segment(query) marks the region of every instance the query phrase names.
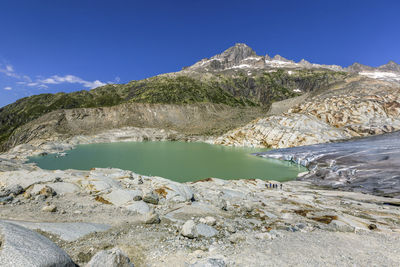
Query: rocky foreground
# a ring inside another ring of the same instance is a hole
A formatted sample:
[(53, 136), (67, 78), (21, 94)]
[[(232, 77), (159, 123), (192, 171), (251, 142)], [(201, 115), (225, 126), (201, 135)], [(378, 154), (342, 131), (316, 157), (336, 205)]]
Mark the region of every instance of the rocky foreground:
[[(96, 136), (76, 137), (65, 143), (50, 143), (38, 145), (21, 145), (2, 155), (0, 163), (0, 196), (1, 210), (0, 234), (1, 238), (0, 266), (76, 266), (183, 266), (268, 266), (303, 265), (346, 266), (361, 265), (398, 266), (400, 259), (400, 200), (354, 192), (347, 192), (316, 187), (308, 181), (292, 181), (281, 184), (273, 181), (251, 180), (223, 180), (211, 178), (196, 182), (182, 184), (159, 177), (150, 177), (118, 169), (93, 169), (89, 171), (47, 171), (23, 162), (28, 155), (66, 150), (79, 142), (112, 141), (109, 136), (118, 136), (127, 140), (135, 140), (144, 135), (151, 136), (151, 129), (142, 130), (141, 134), (133, 135), (133, 128)], [(166, 132), (157, 138), (161, 140), (170, 133)]]

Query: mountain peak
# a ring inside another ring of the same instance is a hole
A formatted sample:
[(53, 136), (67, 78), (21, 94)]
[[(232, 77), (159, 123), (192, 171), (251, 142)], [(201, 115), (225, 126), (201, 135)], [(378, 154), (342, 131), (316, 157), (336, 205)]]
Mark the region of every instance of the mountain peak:
[(257, 56), (256, 52), (251, 48), (245, 44), (243, 43), (236, 43), (235, 45), (229, 48), (222, 53), (211, 58), (213, 59), (217, 59), (221, 60), (226, 63), (234, 65), (235, 64), (237, 64), (242, 60), (248, 57), (253, 56)]
[(299, 61), (299, 64), (307, 67), (312, 66), (312, 64), (308, 61), (304, 59), (301, 59), (300, 63)]
[(294, 62), (283, 57), (278, 54), (274, 56), (273, 59), (274, 60), (286, 62)]
[(379, 67), (378, 66), (378, 70), (389, 71), (400, 72), (400, 65), (395, 62), (392, 60), (390, 61), (386, 64)]
[(366, 71), (370, 71), (374, 70), (374, 68), (366, 65), (361, 64), (357, 62), (354, 63), (347, 68), (348, 71), (357, 73), (359, 72)]
[(393, 61), (389, 61), (388, 63), (379, 67), (378, 66), (378, 70), (388, 71), (395, 72), (400, 72), (400, 65)]

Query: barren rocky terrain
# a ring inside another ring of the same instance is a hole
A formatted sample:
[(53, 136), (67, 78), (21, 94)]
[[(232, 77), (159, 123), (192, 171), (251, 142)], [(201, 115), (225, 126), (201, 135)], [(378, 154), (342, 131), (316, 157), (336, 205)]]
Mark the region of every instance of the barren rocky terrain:
[[(97, 266), (89, 260), (101, 262), (128, 260), (136, 266), (264, 266), (289, 265), (296, 261), (300, 265), (375, 265), (396, 266), (400, 259), (398, 255), (400, 234), (400, 203), (398, 199), (382, 197), (354, 192), (346, 192), (316, 187), (307, 181), (294, 181), (281, 184), (273, 181), (251, 180), (222, 180), (214, 178), (183, 184), (159, 177), (149, 177), (118, 169), (94, 169), (90, 171), (47, 171), (23, 162), (29, 155), (62, 151), (80, 143), (125, 141), (139, 140), (145, 136), (150, 140), (162, 140), (170, 134), (164, 130), (164, 135), (154, 129), (120, 129), (93, 136), (80, 136), (72, 138), (64, 143), (50, 142), (39, 145), (21, 145), (1, 155), (0, 170), (1, 191), (2, 245), (0, 260), (6, 266), (12, 263), (10, 257), (30, 265), (43, 266), (44, 262), (36, 262), (31, 254), (13, 252), (18, 244), (9, 240), (16, 238), (10, 228), (17, 226), (36, 231), (53, 241), (71, 257), (69, 261), (80, 265)], [(49, 256), (42, 256), (47, 265), (58, 258), (51, 253), (63, 253), (50, 248)], [(23, 244), (29, 247), (29, 241)], [(199, 138), (192, 141), (204, 140)]]

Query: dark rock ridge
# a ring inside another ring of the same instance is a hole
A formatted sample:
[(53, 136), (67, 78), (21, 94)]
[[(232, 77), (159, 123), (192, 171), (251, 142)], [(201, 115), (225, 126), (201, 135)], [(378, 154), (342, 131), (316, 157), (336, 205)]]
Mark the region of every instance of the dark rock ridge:
[(374, 69), (375, 68), (365, 65), (361, 64), (356, 62), (356, 63), (353, 64), (348, 67), (347, 70), (350, 72), (359, 73), (357, 72), (368, 71), (373, 71)]
[(400, 72), (400, 65), (396, 63), (393, 61), (389, 61), (388, 63), (377, 68), (378, 70), (387, 71), (396, 72)]
[(342, 142), (273, 150), (265, 153), (257, 153), (258, 156), (293, 161), (306, 167), (311, 171), (308, 175), (298, 178), (302, 180), (312, 181), (315, 185), (324, 186), (345, 190), (355, 191), (389, 197), (400, 198), (400, 172), (399, 168), (400, 158), (400, 131), (392, 133)]

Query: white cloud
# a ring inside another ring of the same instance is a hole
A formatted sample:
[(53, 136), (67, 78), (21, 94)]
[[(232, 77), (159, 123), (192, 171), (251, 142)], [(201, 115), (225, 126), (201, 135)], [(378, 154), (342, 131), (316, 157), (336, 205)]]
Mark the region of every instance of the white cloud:
[(107, 84), (98, 80), (92, 81), (88, 81), (84, 80), (81, 78), (73, 75), (69, 75), (63, 76), (54, 75), (50, 77), (45, 79), (39, 80), (31, 85), (27, 84), (29, 86), (35, 86), (38, 84), (53, 84), (70, 83), (74, 83), (81, 84), (85, 87), (90, 89), (105, 85)]
[(5, 89), (3, 90), (12, 90), (12, 87), (8, 86), (3, 88)]
[(31, 82), (32, 81), (30, 77), (29, 76), (16, 73), (13, 66), (9, 64), (7, 64), (3, 67), (1, 63), (0, 65), (0, 73), (2, 73), (7, 76), (10, 77), (20, 80), (25, 80), (23, 81)]
[(34, 81), (28, 76), (26, 75), (16, 73), (13, 66), (9, 64), (0, 64), (0, 73), (18, 80), (17, 84), (21, 85), (25, 85), (31, 87), (48, 88), (48, 84), (53, 84), (51, 85), (66, 83), (79, 84), (83, 85), (83, 87), (92, 89), (97, 87), (106, 85), (107, 84), (98, 80), (90, 81), (85, 80), (79, 77), (72, 75), (58, 76), (60, 75), (54, 75), (50, 77), (42, 79), (39, 78)]

